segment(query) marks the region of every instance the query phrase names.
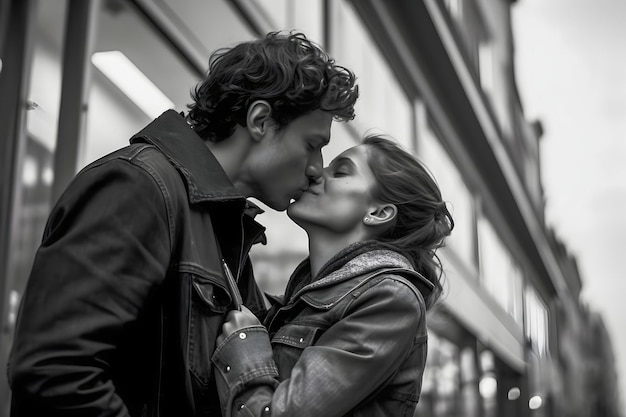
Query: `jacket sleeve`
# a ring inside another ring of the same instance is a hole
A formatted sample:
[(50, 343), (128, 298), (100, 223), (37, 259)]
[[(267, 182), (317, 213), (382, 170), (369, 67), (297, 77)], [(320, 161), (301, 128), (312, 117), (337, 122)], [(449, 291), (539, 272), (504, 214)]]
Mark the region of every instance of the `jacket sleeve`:
[(85, 170), (76, 177), (61, 197), (50, 215), (42, 243), (37, 253), (20, 309), (8, 371), (14, 401), (29, 409), (37, 410), (39, 415), (70, 416), (126, 416), (129, 412), (116, 390), (110, 371), (125, 331), (136, 320), (151, 292), (165, 276), (170, 256), (170, 240), (165, 200), (157, 184), (144, 170), (125, 160), (113, 160)]
[[(224, 341), (220, 349), (216, 350), (213, 360), (218, 369), (228, 369), (228, 376), (218, 381), (221, 401), (227, 397), (224, 416), (273, 416), (326, 417), (343, 416), (375, 392), (394, 375), (413, 348), (424, 311), (414, 293), (397, 280), (387, 279), (354, 298), (342, 318), (327, 330), (313, 346), (306, 347), (294, 367), (289, 378), (279, 383), (274, 380), (268, 382), (269, 373), (262, 371), (268, 369), (269, 343), (252, 345), (249, 337), (232, 337)], [(252, 361), (261, 366), (250, 366), (252, 356), (256, 357)]]

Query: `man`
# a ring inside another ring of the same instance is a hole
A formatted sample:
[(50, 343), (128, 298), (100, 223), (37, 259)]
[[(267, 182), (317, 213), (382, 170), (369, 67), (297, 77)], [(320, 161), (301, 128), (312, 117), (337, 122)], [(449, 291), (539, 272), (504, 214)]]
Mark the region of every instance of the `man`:
[(92, 163), (77, 175), (51, 212), (21, 306), (8, 370), (12, 391), (12, 416), (220, 416), (210, 358), (226, 311), (244, 304), (260, 317), (266, 313), (262, 297), (254, 282), (247, 254), (252, 244), (264, 239), (263, 228), (252, 220), (256, 210), (245, 199), (253, 196), (276, 210), (283, 210), (322, 174), (321, 148), (328, 143), (332, 120), (352, 120), (357, 91), (353, 73), (337, 64), (302, 34), (270, 33), (266, 38), (217, 51), (211, 58), (207, 78), (196, 87), (187, 117), (169, 110), (131, 138), (131, 145)]

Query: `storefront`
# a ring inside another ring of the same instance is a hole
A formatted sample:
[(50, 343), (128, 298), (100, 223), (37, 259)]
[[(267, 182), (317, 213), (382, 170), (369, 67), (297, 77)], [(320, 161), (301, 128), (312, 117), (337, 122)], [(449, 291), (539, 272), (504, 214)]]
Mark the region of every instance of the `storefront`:
[[(336, 61), (357, 73), (360, 89), (356, 120), (348, 124), (334, 124), (331, 143), (323, 153), (327, 160), (371, 130), (389, 134), (429, 164), (444, 193), (444, 198), (452, 202), (457, 226), (442, 259), (446, 267), (448, 295), (440, 308), (432, 313), (429, 361), (417, 416), (522, 416), (527, 407), (526, 358), (528, 336), (546, 335), (547, 312), (539, 297), (524, 310), (526, 259), (497, 225), (504, 221), (480, 194), (485, 187), (471, 160), (465, 154), (455, 154), (452, 144), (465, 139), (452, 128), (455, 117), (433, 99), (433, 91), (420, 91), (423, 76), (405, 44), (380, 40), (399, 38), (392, 24), (371, 24), (363, 10), (350, 0), (303, 0), (0, 0), (1, 25), (0, 110), (0, 164), (2, 168), (0, 203), (0, 309), (1, 313), (0, 368), (4, 369), (11, 344), (17, 310), (50, 208), (76, 171), (103, 155), (127, 144), (129, 137), (166, 109), (186, 110), (191, 91), (202, 77), (212, 50), (258, 37), (271, 30), (296, 28), (326, 48)], [(253, 249), (259, 283), (270, 293), (280, 293), (292, 269), (307, 253), (306, 235), (283, 215), (269, 210), (259, 218), (268, 227), (268, 245)], [(0, 378), (0, 416), (8, 416), (9, 388), (5, 378)], [(383, 2), (364, 2), (380, 7), (379, 20), (390, 22)], [(533, 316), (532, 329), (525, 329), (524, 318)]]

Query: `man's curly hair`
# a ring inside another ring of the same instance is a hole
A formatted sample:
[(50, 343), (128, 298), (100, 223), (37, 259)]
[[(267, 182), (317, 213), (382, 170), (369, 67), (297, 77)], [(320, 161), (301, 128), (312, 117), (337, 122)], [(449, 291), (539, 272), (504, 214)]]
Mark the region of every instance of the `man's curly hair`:
[(197, 85), (192, 93), (193, 104), (188, 105), (187, 121), (202, 138), (214, 142), (218, 142), (232, 135), (237, 124), (245, 126), (247, 112), (251, 103), (257, 100), (265, 100), (272, 105), (272, 117), (281, 128), (296, 118), (317, 109), (333, 114), (335, 120), (346, 121), (354, 119), (354, 104), (358, 96), (355, 75), (348, 69), (338, 65), (318, 46), (301, 33), (272, 32), (262, 39), (243, 43), (231, 48), (223, 48), (214, 52), (209, 61), (209, 69), (204, 80)]

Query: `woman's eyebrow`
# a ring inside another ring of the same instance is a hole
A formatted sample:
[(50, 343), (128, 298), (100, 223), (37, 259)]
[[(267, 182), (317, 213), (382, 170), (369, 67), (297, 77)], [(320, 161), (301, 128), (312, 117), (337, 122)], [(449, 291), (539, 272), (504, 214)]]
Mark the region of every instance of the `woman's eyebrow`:
[(333, 166), (341, 164), (346, 164), (354, 168), (356, 168), (356, 164), (348, 157), (339, 157), (330, 162), (330, 166)]

